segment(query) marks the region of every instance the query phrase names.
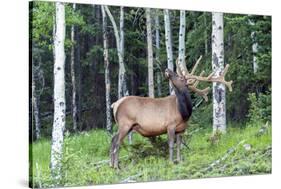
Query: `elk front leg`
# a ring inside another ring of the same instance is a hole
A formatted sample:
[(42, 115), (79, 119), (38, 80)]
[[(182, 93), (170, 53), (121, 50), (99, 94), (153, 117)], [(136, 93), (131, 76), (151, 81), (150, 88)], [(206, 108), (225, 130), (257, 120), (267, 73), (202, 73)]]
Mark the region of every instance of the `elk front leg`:
[(168, 129), (167, 133), (168, 131), (169, 145), (169, 157), (170, 161), (174, 162), (173, 161), (173, 151), (175, 136), (175, 128), (168, 128)]
[(177, 162), (180, 162), (181, 160), (181, 156), (180, 152), (181, 146), (181, 135), (182, 134), (178, 133), (176, 135), (177, 151)]

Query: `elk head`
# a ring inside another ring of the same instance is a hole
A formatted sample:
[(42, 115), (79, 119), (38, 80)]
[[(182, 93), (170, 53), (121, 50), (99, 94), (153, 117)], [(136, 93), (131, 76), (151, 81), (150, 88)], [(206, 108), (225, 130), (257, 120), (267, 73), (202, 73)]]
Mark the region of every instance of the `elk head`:
[(180, 76), (174, 72), (167, 68), (165, 71), (165, 77), (170, 80), (173, 85), (173, 87), (180, 90), (182, 89), (182, 90), (187, 88), (186, 81), (186, 79), (182, 76)]

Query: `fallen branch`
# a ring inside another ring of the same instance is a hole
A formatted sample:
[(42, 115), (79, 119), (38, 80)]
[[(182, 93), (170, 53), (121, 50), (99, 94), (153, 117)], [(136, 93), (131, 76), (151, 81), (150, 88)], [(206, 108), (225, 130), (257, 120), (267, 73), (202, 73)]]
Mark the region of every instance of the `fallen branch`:
[(130, 176), (120, 182), (121, 183), (128, 183), (137, 182), (134, 180), (132, 180), (139, 177), (143, 175), (143, 173), (138, 173), (138, 174)]
[[(107, 160), (103, 160), (93, 163), (93, 167), (94, 165), (97, 169), (98, 168), (110, 162), (112, 160), (108, 159)], [(119, 159), (127, 158), (129, 156), (127, 155), (120, 157)]]
[(217, 160), (213, 161), (213, 163), (211, 163), (208, 167), (203, 170), (204, 172), (212, 170), (213, 168), (214, 167), (219, 164), (223, 161), (227, 159), (229, 155), (230, 155), (237, 150), (238, 146), (244, 143), (246, 141), (244, 140), (241, 141), (234, 147), (228, 149), (228, 150), (223, 157)]

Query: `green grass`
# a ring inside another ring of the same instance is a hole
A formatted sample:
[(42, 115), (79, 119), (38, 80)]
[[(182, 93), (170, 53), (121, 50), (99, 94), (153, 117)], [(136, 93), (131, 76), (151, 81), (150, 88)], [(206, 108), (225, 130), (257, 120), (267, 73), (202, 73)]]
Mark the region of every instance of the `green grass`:
[[(126, 137), (120, 149), (120, 170), (116, 170), (111, 168), (108, 163), (103, 163), (100, 161), (109, 159), (109, 148), (112, 137), (102, 130), (93, 130), (89, 132), (66, 136), (64, 143), (64, 153), (62, 173), (62, 180), (60, 185), (67, 186), (120, 183), (132, 175), (138, 175), (129, 179), (137, 182), (148, 181), (156, 181), (178, 179), (203, 178), (210, 177), (271, 173), (271, 127), (269, 126), (265, 132), (259, 135), (260, 126), (256, 125), (252, 125), (244, 128), (229, 127), (226, 134), (211, 137), (212, 131), (209, 129), (202, 129), (191, 135), (187, 134), (197, 129), (194, 125), (185, 132), (184, 139), (187, 145), (182, 147), (182, 153), (183, 161), (177, 164), (169, 163), (168, 154), (167, 135), (159, 136), (154, 147), (147, 138), (141, 137), (139, 134), (133, 133), (133, 144), (129, 145)], [(33, 183), (35, 187), (41, 186), (48, 187), (54, 186), (51, 179), (49, 166), (50, 160), (50, 140), (44, 139), (32, 143), (32, 152), (33, 156), (32, 167)], [(249, 144), (251, 148), (247, 151), (244, 146)]]

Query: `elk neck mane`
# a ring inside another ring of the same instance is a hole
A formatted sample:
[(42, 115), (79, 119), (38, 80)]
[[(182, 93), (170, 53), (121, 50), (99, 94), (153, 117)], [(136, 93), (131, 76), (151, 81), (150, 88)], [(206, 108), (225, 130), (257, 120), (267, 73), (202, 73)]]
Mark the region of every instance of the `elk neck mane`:
[(178, 104), (177, 102), (178, 109), (184, 121), (188, 120), (192, 113), (192, 105), (191, 98), (189, 92), (187, 88), (182, 89), (178, 89), (175, 87), (174, 87), (176, 95), (177, 100)]

